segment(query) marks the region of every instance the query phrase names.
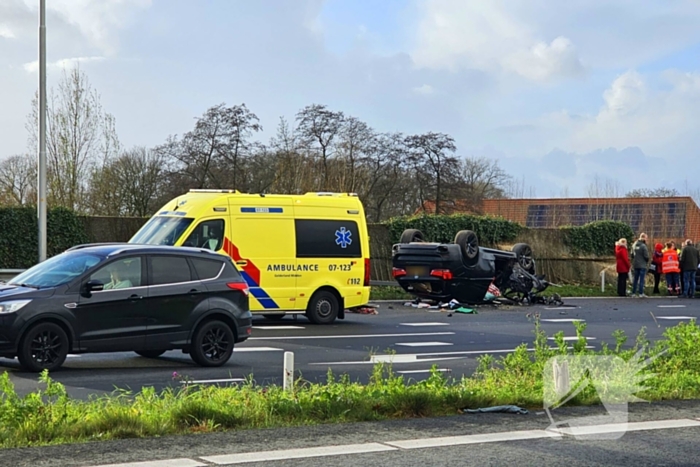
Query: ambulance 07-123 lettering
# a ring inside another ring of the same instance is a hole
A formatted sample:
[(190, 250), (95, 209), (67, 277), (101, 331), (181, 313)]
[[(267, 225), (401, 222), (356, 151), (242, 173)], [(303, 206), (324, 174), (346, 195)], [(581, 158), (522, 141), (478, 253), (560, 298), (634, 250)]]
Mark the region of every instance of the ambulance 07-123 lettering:
[[(288, 314), (304, 314), (312, 323), (329, 324), (345, 317), (345, 310), (364, 307), (369, 302), (370, 280), (370, 260), (369, 239), (363, 206), (356, 194), (310, 193), (303, 195), (242, 194), (234, 190), (191, 190), (185, 194), (167, 203), (131, 238), (130, 243), (178, 246), (209, 249), (229, 256), (247, 282), (249, 289), (250, 311), (271, 319), (279, 319)], [(192, 277), (204, 281), (207, 272), (191, 268)]]

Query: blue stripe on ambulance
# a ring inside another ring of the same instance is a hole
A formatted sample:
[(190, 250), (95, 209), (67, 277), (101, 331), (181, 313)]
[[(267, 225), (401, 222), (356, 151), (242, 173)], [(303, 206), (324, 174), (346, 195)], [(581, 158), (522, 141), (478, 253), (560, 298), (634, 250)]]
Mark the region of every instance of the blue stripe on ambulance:
[(284, 212), (283, 208), (279, 207), (241, 207), (240, 209), (242, 213), (282, 213)]
[(240, 271), (243, 277), (248, 285), (250, 290), (250, 294), (266, 309), (279, 309), (279, 307), (276, 303), (253, 279), (249, 274), (244, 271)]

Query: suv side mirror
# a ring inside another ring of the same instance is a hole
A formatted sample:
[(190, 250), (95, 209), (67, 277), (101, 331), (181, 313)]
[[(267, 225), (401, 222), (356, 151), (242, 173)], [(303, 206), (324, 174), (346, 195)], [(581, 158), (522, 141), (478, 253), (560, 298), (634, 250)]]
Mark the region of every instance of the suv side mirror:
[(84, 285), (83, 290), (83, 294), (84, 294), (89, 297), (92, 293), (92, 292), (105, 290), (104, 289), (104, 285), (101, 281), (97, 280), (90, 280)]

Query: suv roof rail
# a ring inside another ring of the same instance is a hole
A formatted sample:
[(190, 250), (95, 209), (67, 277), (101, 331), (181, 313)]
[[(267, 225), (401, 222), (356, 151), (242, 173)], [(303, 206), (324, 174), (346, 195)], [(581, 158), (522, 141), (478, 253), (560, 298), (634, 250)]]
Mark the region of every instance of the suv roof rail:
[(190, 189), (189, 192), (192, 193), (222, 193), (239, 194), (241, 193), (237, 190), (233, 189)]
[(105, 242), (101, 243), (93, 243), (76, 245), (66, 250), (67, 251), (72, 251), (85, 248), (101, 246), (120, 245), (126, 245), (129, 243), (125, 242)]

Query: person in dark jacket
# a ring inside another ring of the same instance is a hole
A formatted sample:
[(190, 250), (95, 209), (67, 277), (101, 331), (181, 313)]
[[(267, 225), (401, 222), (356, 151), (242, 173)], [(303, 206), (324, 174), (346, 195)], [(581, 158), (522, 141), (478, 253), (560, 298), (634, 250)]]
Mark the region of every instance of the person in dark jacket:
[(617, 291), (618, 296), (624, 297), (627, 296), (626, 289), (631, 264), (627, 247), (627, 241), (625, 238), (621, 238), (615, 245), (616, 269), (618, 274)]
[(680, 257), (680, 267), (683, 277), (683, 297), (692, 298), (695, 296), (696, 288), (696, 275), (700, 261), (700, 254), (690, 239), (685, 241)]
[(646, 233), (642, 233), (634, 244), (632, 250), (632, 267), (634, 270), (634, 276), (632, 292), (632, 296), (646, 297), (644, 292), (645, 278), (650, 258), (649, 251), (646, 245), (647, 237)]
[(653, 294), (660, 294), (659, 287), (662, 271), (663, 245), (660, 243), (656, 243), (654, 252), (652, 256), (652, 260), (650, 268), (654, 277), (654, 285)]

